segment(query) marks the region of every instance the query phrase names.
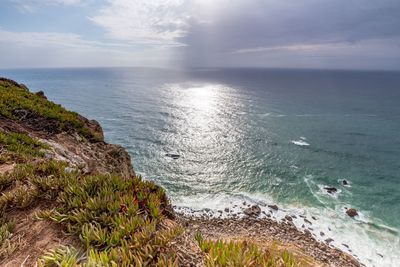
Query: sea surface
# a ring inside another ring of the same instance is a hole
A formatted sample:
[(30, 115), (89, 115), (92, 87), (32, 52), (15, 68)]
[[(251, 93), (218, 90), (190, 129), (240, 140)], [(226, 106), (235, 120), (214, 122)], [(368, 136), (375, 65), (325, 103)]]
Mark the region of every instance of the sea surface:
[[(135, 170), (144, 177), (165, 187), (177, 209), (198, 211), (208, 208), (217, 216), (219, 210), (236, 205), (241, 206), (243, 202), (260, 205), (265, 212), (280, 220), (287, 214), (297, 215), (294, 222), (301, 229), (310, 227), (318, 239), (334, 238), (333, 245), (356, 256), (367, 266), (400, 266), (400, 72), (387, 72), (245, 69), (202, 69), (183, 71), (143, 68), (86, 68), (82, 69), (54, 69), (0, 70), (0, 74), (26, 84), (33, 91), (43, 90), (50, 99), (101, 123), (108, 142), (120, 144), (131, 154)], [(345, 212), (349, 207), (358, 209), (360, 215), (355, 219), (350, 218)], [(277, 212), (269, 211), (268, 204), (277, 204), (281, 209)], [(331, 195), (325, 190), (326, 185), (339, 190)], [(299, 215), (305, 216), (313, 223), (309, 226)], [(341, 184), (344, 179), (349, 182), (348, 187)], [(177, 154), (179, 158), (173, 158), (166, 154)]]

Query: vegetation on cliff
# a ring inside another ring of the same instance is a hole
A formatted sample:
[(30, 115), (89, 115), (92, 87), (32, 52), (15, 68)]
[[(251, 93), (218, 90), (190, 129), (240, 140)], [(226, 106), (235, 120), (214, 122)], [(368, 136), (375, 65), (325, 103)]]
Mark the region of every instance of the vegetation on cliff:
[(16, 83), (6, 79), (0, 79), (0, 115), (6, 118), (18, 121), (27, 121), (31, 122), (31, 126), (35, 127), (39, 124), (44, 124), (46, 130), (54, 133), (64, 131), (70, 131), (74, 130), (83, 136), (89, 138), (96, 140), (100, 140), (101, 138), (97, 133), (91, 130), (80, 115), (74, 112), (68, 111), (63, 107), (48, 100), (40, 94), (35, 94), (28, 91), (25, 86), (21, 86)]
[(150, 182), (142, 181), (140, 177), (134, 177), (130, 179), (124, 179), (116, 175), (101, 174), (97, 175), (82, 175), (76, 170), (70, 170), (64, 162), (54, 161), (47, 161), (36, 164), (24, 164), (18, 165), (14, 172), (2, 176), (0, 187), (8, 191), (0, 196), (0, 210), (23, 209), (31, 205), (36, 201), (53, 201), (57, 203), (55, 208), (47, 210), (42, 210), (36, 213), (36, 219), (47, 219), (61, 224), (67, 233), (78, 236), (82, 242), (81, 248), (54, 249), (54, 258), (49, 258), (49, 252), (38, 261), (45, 266), (61, 263), (63, 258), (75, 250), (74, 266), (81, 263), (86, 266), (139, 265), (139, 263), (144, 265), (167, 266), (169, 262), (173, 262), (173, 253), (169, 254), (165, 249), (168, 242), (180, 232), (180, 228), (163, 229), (160, 223), (162, 219), (171, 216), (168, 201), (164, 192), (161, 188)]
[(11, 132), (0, 132), (0, 152), (2, 152), (0, 155), (0, 164), (4, 163), (8, 161), (14, 161), (19, 163), (24, 162), (33, 157), (41, 157), (45, 155), (42, 149), (46, 149), (47, 146), (33, 139), (26, 134)]

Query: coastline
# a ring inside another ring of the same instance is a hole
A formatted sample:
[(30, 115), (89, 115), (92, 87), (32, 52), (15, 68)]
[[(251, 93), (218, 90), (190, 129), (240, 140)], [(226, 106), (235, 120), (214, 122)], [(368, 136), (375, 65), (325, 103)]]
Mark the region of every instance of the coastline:
[[(124, 148), (104, 142), (101, 126), (95, 121), (91, 121), (75, 113), (68, 112), (60, 106), (48, 101), (43, 92), (32, 94), (23, 86), (9, 80), (0, 80), (5, 84), (4, 91), (16, 90), (27, 99), (32, 98), (39, 104), (33, 107), (28, 105), (12, 110), (17, 117), (7, 117), (6, 113), (0, 116), (0, 131), (4, 136), (4, 149), (0, 152), (5, 152), (4, 157), (0, 163), (0, 177), (4, 178), (2, 200), (7, 220), (16, 221), (15, 231), (7, 236), (8, 242), (16, 245), (6, 258), (0, 258), (0, 263), (9, 266), (18, 266), (25, 263), (31, 266), (45, 252), (61, 246), (72, 246), (84, 251), (85, 247), (75, 235), (66, 235), (65, 230), (76, 223), (75, 219), (69, 219), (66, 213), (61, 221), (50, 215), (58, 209), (60, 204), (55, 197), (60, 193), (65, 195), (64, 187), (50, 184), (61, 178), (68, 177), (77, 183), (83, 179), (102, 179), (102, 183), (107, 184), (112, 177), (118, 182), (123, 184), (137, 178), (138, 188), (144, 187), (143, 192), (148, 192), (147, 186), (153, 190), (160, 190), (160, 209), (153, 215), (148, 213), (150, 202), (139, 204), (145, 206), (134, 216), (144, 216), (145, 220), (151, 215), (157, 225), (153, 233), (149, 233), (151, 239), (166, 230), (183, 229), (183, 233), (171, 236), (171, 240), (166, 248), (170, 247), (178, 256), (179, 264), (174, 266), (204, 266), (207, 256), (200, 249), (194, 237), (199, 231), (208, 240), (239, 240), (255, 244), (266, 251), (289, 251), (305, 266), (362, 266), (353, 257), (344, 252), (317, 241), (306, 229), (304, 233), (299, 231), (293, 223), (291, 217), (286, 217), (284, 224), (268, 218), (256, 218), (262, 213), (260, 207), (247, 205), (243, 211), (246, 217), (217, 218), (207, 215), (208, 211), (203, 216), (197, 217), (192, 214), (185, 214), (176, 209), (174, 214), (161, 188), (148, 182), (139, 181), (133, 169), (130, 156)], [(33, 111), (29, 109), (46, 108), (50, 105), (56, 115), (64, 115), (72, 123), (61, 126), (56, 119), (40, 115), (41, 110)], [(136, 196), (126, 188), (126, 195), (134, 198), (125, 204), (118, 204), (117, 216), (128, 217), (128, 203), (134, 202)], [(15, 147), (7, 146), (7, 142), (15, 142), (15, 138), (20, 145), (32, 145), (22, 150), (26, 155), (12, 151)], [(35, 174), (24, 175), (17, 179), (13, 176), (14, 172), (24, 171), (26, 167), (33, 168)], [(38, 219), (38, 213), (48, 211), (50, 220)], [(91, 204), (94, 212), (98, 209), (102, 210), (102, 205)], [(23, 189), (21, 198), (25, 202), (19, 203), (20, 199), (14, 196)], [(63, 220), (71, 220), (70, 225), (63, 224)], [(15, 102), (4, 101), (7, 107)], [(270, 209), (279, 210), (277, 206), (270, 205)], [(89, 222), (96, 221), (98, 217), (92, 217)], [(80, 257), (77, 261), (86, 259), (87, 255)], [(86, 211), (87, 206), (83, 206), (79, 211)], [(114, 177), (110, 175), (118, 173), (119, 177)], [(9, 94), (10, 100), (15, 96)], [(33, 180), (38, 186), (32, 185)], [(35, 228), (35, 234), (30, 230)]]
[(178, 221), (186, 227), (185, 233), (189, 235), (193, 235), (197, 232), (201, 232), (205, 237), (214, 240), (223, 240), (227, 241), (234, 240), (244, 240), (258, 244), (262, 246), (273, 247), (275, 246), (276, 250), (289, 249), (291, 253), (301, 259), (301, 263), (307, 266), (347, 266), (351, 267), (362, 266), (355, 258), (344, 252), (327, 244), (316, 241), (313, 237), (310, 232), (302, 232), (298, 230), (290, 220), (283, 223), (279, 223), (271, 219), (260, 219), (252, 217), (218, 219), (219, 218), (209, 218), (205, 217), (201, 218), (178, 214)]

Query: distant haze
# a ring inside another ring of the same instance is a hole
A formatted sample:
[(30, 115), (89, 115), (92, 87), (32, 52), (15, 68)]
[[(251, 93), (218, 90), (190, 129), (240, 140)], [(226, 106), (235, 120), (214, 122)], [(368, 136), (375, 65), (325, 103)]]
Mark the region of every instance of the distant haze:
[(2, 0), (0, 12), (0, 68), (57, 67), (111, 66), (142, 66), (179, 68), (196, 67), (259, 67), (337, 69), (367, 69), (400, 70), (400, 0), (369, 1), (365, 0), (230, 0), (72, 0)]

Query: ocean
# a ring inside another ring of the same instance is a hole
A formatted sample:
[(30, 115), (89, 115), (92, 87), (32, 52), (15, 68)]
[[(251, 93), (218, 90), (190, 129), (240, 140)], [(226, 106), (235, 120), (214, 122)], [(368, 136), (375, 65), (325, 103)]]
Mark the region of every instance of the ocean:
[[(257, 204), (265, 211), (270, 204), (277, 204), (280, 210), (271, 214), (278, 222), (287, 214), (297, 215), (294, 223), (301, 229), (304, 222), (300, 215), (312, 219), (311, 230), (319, 240), (334, 239), (331, 244), (355, 256), (367, 266), (400, 266), (400, 72), (256, 69), (198, 69), (185, 71), (145, 68), (73, 68), (67, 69), (50, 69), (0, 70), (1, 75), (25, 84), (33, 91), (43, 90), (48, 98), (89, 118), (95, 119), (102, 124), (107, 142), (121, 144), (130, 152), (136, 173), (165, 187), (176, 209), (198, 211), (206, 209), (216, 212), (242, 203)], [(360, 215), (354, 220), (345, 214), (346, 208), (356, 208)], [(335, 187), (337, 192), (329, 193), (324, 187)], [(345, 187), (343, 180), (349, 182)]]

